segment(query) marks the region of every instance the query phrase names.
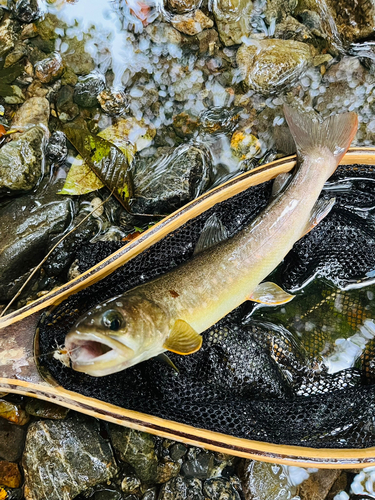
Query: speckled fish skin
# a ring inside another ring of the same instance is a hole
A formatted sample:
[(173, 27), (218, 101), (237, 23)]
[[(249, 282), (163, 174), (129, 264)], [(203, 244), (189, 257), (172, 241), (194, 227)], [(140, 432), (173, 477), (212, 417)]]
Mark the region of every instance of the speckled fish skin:
[[(355, 113), (347, 113), (331, 117), (321, 124), (286, 106), (284, 110), (292, 134), (296, 142), (299, 158), (299, 164), (293, 177), (287, 186), (250, 225), (233, 237), (207, 249), (176, 269), (154, 280), (98, 305), (86, 313), (67, 335), (65, 345), (70, 353), (72, 368), (97, 377), (116, 372), (169, 350), (185, 354), (196, 351), (201, 346), (191, 341), (196, 333), (200, 334), (250, 297), (257, 287), (277, 266), (296, 242), (312, 227), (311, 220), (314, 216), (314, 208), (325, 182), (332, 175), (351, 142), (357, 130), (357, 117)], [(176, 324), (180, 330), (177, 344), (172, 339), (176, 332)], [(106, 319), (108, 314), (118, 319), (113, 323)], [(187, 346), (182, 344), (186, 332)]]

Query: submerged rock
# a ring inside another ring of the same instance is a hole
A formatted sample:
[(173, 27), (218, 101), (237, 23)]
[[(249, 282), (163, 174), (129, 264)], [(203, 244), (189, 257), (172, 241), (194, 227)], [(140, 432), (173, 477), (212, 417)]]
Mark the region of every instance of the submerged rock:
[(232, 485), (230, 481), (223, 478), (217, 478), (215, 477), (204, 482), (203, 491), (206, 499), (213, 500), (240, 500), (240, 495)]
[(47, 156), (54, 162), (58, 163), (62, 163), (66, 159), (68, 152), (67, 145), (67, 141), (66, 137), (64, 133), (60, 131), (55, 131), (51, 136), (46, 149)]
[(103, 90), (98, 94), (97, 99), (100, 105), (104, 112), (112, 116), (120, 115), (125, 112), (129, 105), (129, 101), (127, 96), (124, 92), (120, 91), (108, 90)]
[(80, 106), (85, 107), (92, 107), (98, 104), (98, 97), (100, 93), (104, 90), (105, 86), (105, 81), (103, 75), (97, 73), (93, 73), (81, 78), (75, 87), (74, 94), (74, 102)]
[(65, 408), (61, 406), (54, 404), (50, 402), (36, 399), (30, 399), (26, 405), (26, 410), (28, 414), (41, 418), (56, 420), (60, 420), (66, 418), (70, 408)]
[(21, 22), (30, 23), (41, 17), (45, 11), (45, 4), (44, 0), (8, 0), (8, 7), (17, 19), (21, 21)]
[(32, 125), (44, 125), (47, 129), (49, 119), (50, 111), (50, 107), (49, 102), (46, 98), (42, 97), (32, 97), (25, 102), (16, 112), (12, 120), (12, 128), (24, 127)]
[(29, 421), (29, 417), (25, 411), (18, 405), (6, 400), (0, 400), (0, 417), (5, 419), (15, 424), (20, 425), (25, 425)]
[(182, 465), (181, 470), (181, 474), (187, 478), (192, 478), (205, 479), (209, 477), (213, 469), (214, 465), (214, 456), (211, 452), (207, 452), (203, 450), (196, 448), (191, 448), (188, 453), (186, 459)]
[(213, 0), (211, 5), (220, 38), (224, 45), (229, 46), (242, 43), (242, 37), (250, 35), (250, 17), (253, 7), (252, 1), (248, 0)]
[(202, 12), (199, 9), (191, 13), (178, 15), (174, 16), (171, 21), (172, 26), (182, 33), (189, 35), (195, 35), (199, 33), (208, 28), (212, 28), (214, 22)]
[(153, 156), (146, 158), (136, 155), (134, 161), (134, 183), (136, 197), (132, 205), (132, 212), (149, 214), (153, 213), (160, 214), (172, 212), (201, 194), (209, 187), (212, 179), (212, 159), (209, 150), (199, 144), (184, 144), (176, 148), (160, 148), (157, 157)]
[(51, 56), (38, 62), (35, 66), (35, 76), (43, 83), (49, 83), (55, 80), (61, 76), (64, 69), (61, 56), (57, 51)]
[(24, 196), (12, 201), (0, 211), (0, 280), (2, 284), (0, 291), (0, 300), (9, 300), (20, 287), (30, 269), (39, 263), (46, 253), (53, 237), (60, 235), (71, 222), (74, 208), (70, 198), (63, 198), (53, 193), (46, 193), (42, 196)]
[(25, 427), (13, 424), (2, 418), (0, 418), (0, 459), (7, 460), (13, 462), (17, 461), (21, 457), (24, 446), (24, 443), (26, 435), (26, 431)]
[(198, 8), (202, 2), (202, 0), (167, 0), (167, 6), (170, 10), (179, 14), (182, 14)]
[(110, 479), (119, 471), (109, 443), (100, 436), (98, 421), (76, 415), (67, 420), (53, 421), (39, 421), (30, 425), (27, 435), (25, 449), (22, 462), (25, 476), (25, 500), (58, 500), (62, 498), (61, 493), (64, 492), (64, 498), (73, 498), (86, 489), (100, 483)]
[(120, 454), (121, 459), (133, 467), (140, 480), (145, 483), (155, 483), (157, 476), (158, 461), (155, 450), (155, 444), (152, 436), (143, 432), (117, 426), (111, 424), (110, 429), (110, 435), (113, 446)]
[(202, 484), (200, 480), (195, 478), (184, 478), (178, 475), (177, 477), (169, 481), (163, 485), (160, 491), (159, 495), (158, 500), (205, 500), (202, 492)]
[(12, 49), (14, 48), (14, 40), (13, 25), (11, 19), (5, 19), (0, 25), (0, 57), (2, 57), (6, 54)]
[(313, 63), (313, 48), (307, 44), (290, 40), (265, 39), (261, 40), (253, 39), (251, 45), (242, 44), (237, 53), (237, 62), (245, 85), (249, 88), (265, 94), (273, 93), (291, 85), (298, 79), (307, 67)]
[(22, 481), (20, 472), (17, 464), (12, 462), (4, 461), (0, 461), (0, 485), (11, 488), (17, 488), (21, 485), (21, 481)]
[(4, 145), (0, 150), (0, 193), (17, 193), (30, 190), (35, 187), (43, 174), (44, 166), (44, 154), (45, 130), (40, 127), (33, 127), (22, 134), (21, 133), (18, 139), (12, 141)]

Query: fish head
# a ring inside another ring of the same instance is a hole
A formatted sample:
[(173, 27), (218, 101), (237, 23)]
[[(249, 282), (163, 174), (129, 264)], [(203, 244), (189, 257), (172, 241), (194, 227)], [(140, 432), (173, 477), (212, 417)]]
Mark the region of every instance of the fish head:
[(103, 302), (86, 312), (70, 330), (65, 339), (65, 347), (69, 353), (72, 369), (97, 377), (106, 375), (120, 371), (159, 354), (164, 351), (162, 345), (169, 328), (169, 318), (166, 312), (152, 301), (139, 294), (129, 293)]

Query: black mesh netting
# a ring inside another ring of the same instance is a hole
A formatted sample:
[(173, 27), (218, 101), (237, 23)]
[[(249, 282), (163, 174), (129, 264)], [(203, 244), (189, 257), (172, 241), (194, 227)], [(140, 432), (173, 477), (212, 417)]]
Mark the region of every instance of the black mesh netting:
[[(179, 372), (155, 359), (151, 359), (125, 371), (101, 378), (94, 378), (67, 368), (51, 356), (42, 356), (42, 366), (65, 388), (133, 410), (231, 435), (270, 442), (318, 447), (366, 447), (375, 445), (375, 401), (374, 368), (375, 342), (369, 338), (361, 358), (353, 366), (330, 374), (321, 360), (333, 346), (326, 341), (326, 324), (311, 323), (316, 330), (307, 343), (301, 340), (301, 325), (305, 316), (322, 308), (326, 319), (331, 313), (342, 322), (332, 321), (329, 335), (344, 327), (354, 334), (366, 319), (371, 321), (372, 292), (363, 288), (357, 299), (346, 299), (348, 292), (336, 292), (334, 287), (369, 279), (375, 267), (375, 244), (372, 211), (375, 204), (375, 169), (370, 166), (341, 166), (321, 196), (336, 197), (336, 204), (330, 214), (312, 231), (296, 244), (272, 278), (285, 288), (298, 289), (314, 276), (323, 277), (330, 291), (307, 295), (308, 287), (299, 292), (303, 300), (294, 302), (307, 311), (299, 313), (299, 323), (286, 323), (266, 313), (273, 308), (251, 314), (253, 305), (245, 303), (203, 334), (203, 347), (197, 353), (187, 356), (170, 355)], [(100, 282), (70, 298), (44, 317), (40, 325), (40, 351), (42, 355), (63, 344), (66, 333), (84, 311), (96, 304), (166, 272), (191, 257), (206, 219), (215, 212), (232, 236), (267, 205), (271, 190), (271, 182), (252, 188), (218, 205), (189, 222)], [(78, 257), (80, 270), (84, 271), (119, 247), (118, 243), (99, 243), (82, 249)]]

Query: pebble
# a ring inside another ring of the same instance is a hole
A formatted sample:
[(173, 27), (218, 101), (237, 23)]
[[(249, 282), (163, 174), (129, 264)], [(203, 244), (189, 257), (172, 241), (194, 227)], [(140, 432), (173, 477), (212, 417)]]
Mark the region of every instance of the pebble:
[(41, 17), (45, 10), (45, 4), (44, 0), (8, 0), (8, 6), (16, 18), (20, 21), (25, 23), (29, 23)]
[(201, 449), (197, 448), (191, 448), (188, 452), (186, 459), (183, 463), (181, 467), (181, 474), (187, 478), (192, 478), (205, 479), (209, 477), (212, 470), (214, 466), (214, 456), (211, 452), (207, 452)]
[(58, 92), (56, 98), (56, 106), (58, 113), (58, 117), (62, 122), (66, 122), (74, 120), (78, 116), (80, 112), (79, 108), (77, 104), (73, 102), (74, 90), (72, 86), (68, 85), (64, 85)]
[(187, 450), (186, 446), (181, 443), (176, 443), (172, 445), (170, 449), (170, 455), (172, 459), (172, 460), (177, 461), (183, 457), (186, 454)]
[(25, 425), (29, 421), (29, 417), (25, 411), (20, 406), (5, 400), (0, 400), (0, 417), (8, 421), (18, 425)]
[(10, 50), (14, 48), (14, 41), (13, 26), (12, 22), (9, 18), (2, 21), (0, 25), (0, 58), (7, 54)]
[(36, 399), (30, 399), (27, 403), (25, 408), (28, 414), (36, 417), (56, 420), (65, 419), (69, 411), (69, 408), (65, 408), (61, 406), (54, 404), (50, 402)]
[(195, 478), (185, 478), (178, 476), (172, 479), (163, 485), (160, 491), (159, 495), (158, 500), (204, 500), (204, 497), (202, 491), (202, 483), (199, 479)]
[(139, 490), (141, 486), (141, 482), (139, 478), (138, 478), (134, 475), (128, 475), (123, 478), (123, 479), (121, 483), (121, 489), (126, 495), (135, 493)]
[(80, 78), (74, 90), (74, 102), (80, 106), (89, 108), (98, 105), (98, 98), (99, 94), (103, 91), (105, 87), (105, 83), (104, 79), (102, 75), (98, 73), (92, 73), (88, 75)]
[(220, 39), (225, 46), (230, 46), (240, 44), (242, 43), (242, 38), (250, 35), (250, 17), (253, 7), (253, 2), (246, 0), (212, 0), (212, 9)]
[(214, 22), (199, 9), (191, 13), (178, 15), (174, 16), (171, 21), (172, 26), (182, 33), (189, 35), (195, 35), (199, 33), (208, 28), (212, 28)]
[(298, 494), (301, 500), (325, 500), (328, 493), (331, 489), (333, 485), (340, 475), (341, 471), (337, 469), (322, 469), (309, 476), (299, 487)]
[(62, 75), (64, 68), (61, 56), (57, 51), (53, 55), (36, 63), (35, 68), (35, 76), (43, 83), (50, 83), (56, 80)]
[(190, 11), (199, 8), (201, 3), (202, 3), (202, 0), (167, 0), (167, 6), (170, 10), (179, 14), (182, 14)]
[(129, 101), (127, 96), (124, 92), (120, 91), (108, 90), (103, 90), (98, 94), (97, 99), (103, 111), (111, 116), (117, 116), (123, 114), (127, 109), (129, 105)]
[(218, 478), (214, 477), (216, 478), (209, 479), (204, 482), (203, 491), (205, 498), (212, 500), (241, 500), (239, 493), (234, 489), (230, 481), (222, 478)]
[(67, 144), (67, 140), (65, 134), (61, 131), (57, 131), (52, 134), (48, 143), (46, 147), (46, 151), (47, 155), (53, 162), (60, 163), (64, 162), (66, 158), (68, 153)]
[(4, 461), (0, 461), (0, 485), (11, 488), (18, 488), (21, 484), (22, 479), (21, 478), (21, 474), (17, 464), (12, 462)]

